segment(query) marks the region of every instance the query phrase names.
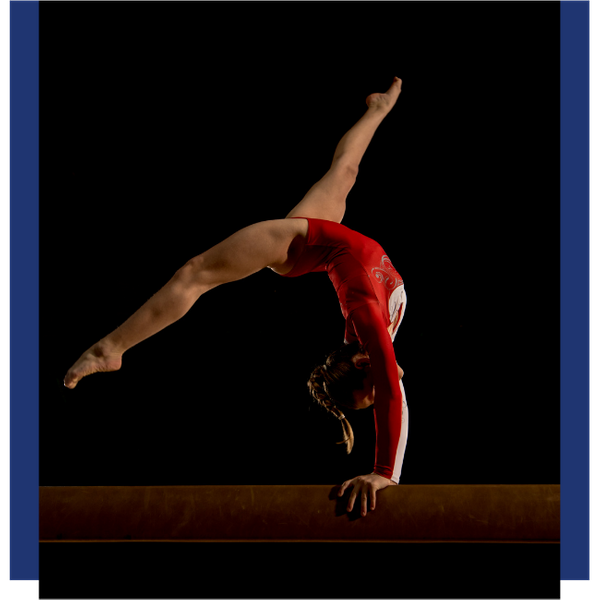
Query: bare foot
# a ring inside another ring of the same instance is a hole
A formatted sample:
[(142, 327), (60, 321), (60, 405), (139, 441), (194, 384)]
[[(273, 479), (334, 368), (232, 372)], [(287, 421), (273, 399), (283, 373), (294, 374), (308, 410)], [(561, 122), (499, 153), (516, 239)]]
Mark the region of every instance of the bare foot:
[(97, 372), (111, 372), (121, 369), (122, 354), (111, 350), (110, 346), (106, 342), (100, 341), (85, 352), (81, 356), (76, 362), (68, 371), (63, 382), (66, 388), (73, 389), (82, 378)]
[(384, 93), (374, 93), (368, 96), (366, 100), (366, 103), (369, 109), (385, 111), (386, 115), (394, 106), (401, 92), (402, 80), (397, 77), (395, 77), (391, 87)]

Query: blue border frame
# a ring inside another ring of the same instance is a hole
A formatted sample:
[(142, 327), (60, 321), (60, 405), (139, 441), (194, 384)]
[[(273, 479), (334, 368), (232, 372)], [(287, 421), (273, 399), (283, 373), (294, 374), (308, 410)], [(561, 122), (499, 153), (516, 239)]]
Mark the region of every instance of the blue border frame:
[[(39, 243), (39, 2), (10, 2), (10, 143), (11, 165), (10, 232), (11, 381), (10, 396), (10, 526), (10, 577), (14, 580), (37, 580), (39, 576), (38, 541), (39, 537), (38, 454), (39, 383), (38, 366), (39, 299), (38, 295)], [(560, 379), (561, 409), (561, 580), (587, 580), (589, 576), (589, 1), (561, 2), (561, 330), (561, 364)]]
[(10, 2), (10, 276), (10, 559), (10, 579), (15, 580), (39, 580), (39, 362), (39, 282), (39, 222), (38, 215), (39, 183), (39, 2)]
[(588, 580), (590, 575), (589, 558), (589, 449), (589, 187), (589, 2), (561, 2), (560, 102), (561, 142), (560, 170), (561, 222), (560, 309), (561, 362), (560, 379), (561, 411), (561, 580)]

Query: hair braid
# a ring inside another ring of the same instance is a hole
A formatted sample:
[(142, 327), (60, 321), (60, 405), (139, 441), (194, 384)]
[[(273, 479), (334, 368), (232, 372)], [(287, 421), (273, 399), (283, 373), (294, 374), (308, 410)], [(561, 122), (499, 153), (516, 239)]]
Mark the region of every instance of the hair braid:
[(310, 393), (314, 400), (339, 420), (343, 428), (344, 438), (336, 444), (346, 444), (346, 453), (350, 453), (354, 444), (354, 434), (351, 426), (347, 418), (337, 405), (335, 399), (345, 395), (348, 391), (348, 375), (352, 373), (354, 368), (350, 360), (340, 360), (340, 358), (349, 359), (345, 356), (340, 357), (340, 353), (347, 354), (350, 349), (345, 347), (342, 351), (336, 351), (329, 356), (325, 364), (319, 366), (314, 369), (307, 383)]

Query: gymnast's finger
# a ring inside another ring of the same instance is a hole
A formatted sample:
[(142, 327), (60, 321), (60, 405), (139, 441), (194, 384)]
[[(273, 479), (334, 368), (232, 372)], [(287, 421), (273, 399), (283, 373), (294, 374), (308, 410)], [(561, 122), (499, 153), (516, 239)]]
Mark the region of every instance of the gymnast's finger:
[(354, 506), (354, 504), (358, 491), (356, 487), (356, 485), (351, 492), (347, 508), (347, 512), (351, 512)]
[(365, 486), (362, 491), (361, 498), (361, 511), (363, 517), (367, 514), (367, 509), (368, 491), (366, 487), (367, 486)]
[(347, 480), (341, 485), (339, 490), (338, 492), (338, 496), (343, 496), (351, 481), (352, 480)]

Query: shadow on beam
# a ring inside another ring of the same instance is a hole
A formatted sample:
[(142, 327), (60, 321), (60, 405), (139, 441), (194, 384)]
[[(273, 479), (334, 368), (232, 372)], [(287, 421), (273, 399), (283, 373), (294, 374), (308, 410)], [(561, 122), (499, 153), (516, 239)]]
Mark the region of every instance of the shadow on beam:
[(249, 486), (106, 486), (40, 487), (40, 542), (93, 541), (242, 541), (379, 542), (498, 542), (558, 543), (560, 531), (560, 485), (402, 485), (390, 487), (378, 493), (376, 509), (363, 518), (345, 512), (348, 494), (342, 499), (337, 498), (337, 486)]

